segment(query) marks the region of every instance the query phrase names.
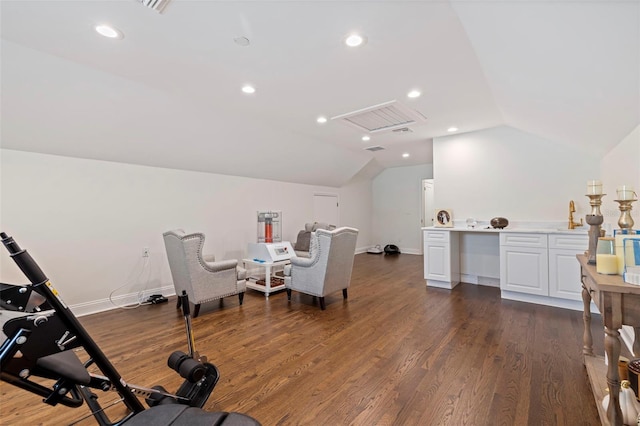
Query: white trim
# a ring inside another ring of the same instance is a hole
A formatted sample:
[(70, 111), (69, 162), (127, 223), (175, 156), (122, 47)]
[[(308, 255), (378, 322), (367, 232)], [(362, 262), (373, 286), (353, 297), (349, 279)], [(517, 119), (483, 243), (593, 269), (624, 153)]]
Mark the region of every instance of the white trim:
[(496, 278), (481, 276), (465, 274), (461, 274), (461, 282), (491, 287), (495, 287), (500, 288), (500, 279)]
[[(579, 311), (583, 311), (584, 310), (582, 301), (563, 299), (546, 296), (542, 296), (511, 291), (501, 290), (501, 298), (504, 299), (537, 304)], [(591, 313), (601, 314), (593, 301), (591, 303)]]
[[(126, 306), (128, 307), (136, 305), (139, 301), (139, 293), (137, 292), (123, 295), (88, 302), (78, 304), (70, 306), (70, 310), (78, 317), (116, 309)], [(166, 296), (170, 296), (175, 295), (175, 289), (173, 284), (159, 288), (146, 290), (140, 299), (145, 300), (150, 294), (162, 294)], [(116, 302), (118, 306), (114, 305)]]
[(422, 250), (413, 248), (400, 248), (401, 255), (402, 254), (419, 255), (423, 255)]
[(425, 280), (427, 288), (428, 287), (433, 287), (443, 289), (447, 289), (451, 290), (452, 289), (460, 283), (459, 281), (443, 281), (427, 279)]

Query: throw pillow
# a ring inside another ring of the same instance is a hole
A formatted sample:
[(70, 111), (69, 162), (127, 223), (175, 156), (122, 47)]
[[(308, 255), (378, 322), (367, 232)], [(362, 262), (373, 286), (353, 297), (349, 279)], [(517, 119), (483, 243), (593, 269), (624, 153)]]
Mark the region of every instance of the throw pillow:
[(301, 251), (309, 251), (310, 244), (311, 232), (307, 231), (300, 231), (298, 234), (294, 249), (294, 250)]

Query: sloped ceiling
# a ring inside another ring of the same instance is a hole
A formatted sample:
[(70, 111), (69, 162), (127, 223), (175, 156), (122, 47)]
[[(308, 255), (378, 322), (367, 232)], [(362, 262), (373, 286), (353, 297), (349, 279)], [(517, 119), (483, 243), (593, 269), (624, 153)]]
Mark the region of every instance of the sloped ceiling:
[[(455, 125), (460, 133), (506, 124), (600, 156), (640, 124), (640, 1), (370, 1), (172, 1), (161, 15), (134, 0), (110, 1), (1, 1), (0, 6), (1, 32), (2, 148), (329, 186), (341, 186), (361, 170), (432, 163), (431, 140)], [(427, 122), (410, 126), (411, 132), (379, 132), (363, 143), (363, 132), (333, 119), (319, 126), (317, 116), (332, 117), (395, 99), (427, 117)], [(109, 40), (94, 33), (93, 25), (107, 22), (125, 33), (123, 40)], [(343, 45), (344, 36), (354, 30), (367, 35), (367, 45), (354, 49)], [(257, 92), (248, 96), (239, 90), (245, 82), (255, 85)], [(370, 152), (362, 149), (372, 145), (384, 146), (384, 151)], [(412, 100), (405, 95), (416, 88), (423, 94)], [(247, 37), (248, 47), (234, 43), (235, 37)]]

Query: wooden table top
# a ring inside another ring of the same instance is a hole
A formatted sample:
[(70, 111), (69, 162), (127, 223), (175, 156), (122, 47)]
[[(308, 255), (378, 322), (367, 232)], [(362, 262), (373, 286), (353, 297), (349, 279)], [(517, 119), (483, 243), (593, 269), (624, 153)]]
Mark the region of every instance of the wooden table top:
[(597, 286), (599, 291), (603, 291), (616, 293), (635, 294), (640, 294), (640, 286), (624, 282), (622, 276), (618, 275), (610, 275), (600, 274), (596, 272), (596, 266), (594, 265), (588, 264), (588, 260), (586, 255), (577, 255), (580, 264), (593, 280)]

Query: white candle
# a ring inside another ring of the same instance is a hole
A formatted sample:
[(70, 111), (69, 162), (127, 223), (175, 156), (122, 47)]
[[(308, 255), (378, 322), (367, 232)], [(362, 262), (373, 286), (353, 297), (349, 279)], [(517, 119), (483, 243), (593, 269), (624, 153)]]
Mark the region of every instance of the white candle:
[(587, 182), (587, 195), (598, 195), (602, 194), (602, 185), (601, 181), (597, 180), (591, 180)]
[(611, 275), (616, 275), (618, 271), (618, 261), (615, 254), (596, 254), (596, 269), (597, 273)]
[(636, 198), (636, 194), (633, 187), (632, 187), (628, 185), (623, 185), (617, 189), (617, 199), (620, 200), (633, 200)]

